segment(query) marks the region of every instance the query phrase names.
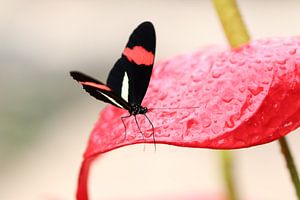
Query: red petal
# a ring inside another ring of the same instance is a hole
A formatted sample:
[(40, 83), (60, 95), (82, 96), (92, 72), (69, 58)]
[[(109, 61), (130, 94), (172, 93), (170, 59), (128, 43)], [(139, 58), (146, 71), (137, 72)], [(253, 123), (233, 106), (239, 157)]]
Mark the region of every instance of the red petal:
[(76, 195), (76, 199), (81, 200), (88, 200), (88, 179), (90, 167), (92, 162), (95, 158), (97, 156), (91, 156), (91, 157), (84, 159), (81, 165), (80, 173), (78, 181), (78, 186)]
[[(150, 109), (148, 115), (155, 127), (155, 142), (187, 147), (226, 149), (243, 148), (274, 141), (300, 126), (300, 37), (295, 38), (254, 41), (238, 49), (232, 50), (222, 50), (218, 48), (212, 48), (190, 54), (179, 56), (165, 61), (155, 66), (148, 91), (142, 104)], [(125, 121), (128, 135), (124, 141), (125, 132), (120, 116), (128, 115), (127, 111), (112, 106), (108, 106), (101, 112), (100, 117), (93, 130), (84, 157), (86, 159), (101, 153), (126, 145), (145, 142), (149, 143), (153, 142), (151, 126), (143, 115), (136, 116), (145, 135), (145, 141), (139, 132), (132, 116)], [(183, 108), (181, 109), (166, 109), (168, 108)]]

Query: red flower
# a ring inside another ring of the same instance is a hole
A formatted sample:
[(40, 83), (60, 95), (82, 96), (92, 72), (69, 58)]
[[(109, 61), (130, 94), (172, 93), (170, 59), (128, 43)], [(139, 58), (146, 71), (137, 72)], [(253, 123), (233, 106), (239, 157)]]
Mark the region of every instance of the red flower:
[[(300, 37), (284, 39), (275, 39), (255, 41), (235, 50), (224, 50), (215, 47), (193, 53), (175, 57), (155, 65), (147, 93), (142, 105), (149, 108), (148, 116), (154, 125), (156, 142), (161, 143), (187, 147), (223, 149), (231, 149), (248, 147), (274, 141), (300, 126)], [(125, 130), (120, 117), (129, 114), (125, 111), (109, 105), (101, 112), (100, 117), (91, 134), (85, 154), (80, 176), (77, 197), (81, 200), (88, 200), (86, 186), (89, 166), (91, 162), (97, 155), (122, 146), (144, 142), (153, 143), (151, 126), (142, 114), (137, 117), (145, 136), (144, 140), (138, 129), (132, 116), (125, 121), (128, 136), (124, 140)]]

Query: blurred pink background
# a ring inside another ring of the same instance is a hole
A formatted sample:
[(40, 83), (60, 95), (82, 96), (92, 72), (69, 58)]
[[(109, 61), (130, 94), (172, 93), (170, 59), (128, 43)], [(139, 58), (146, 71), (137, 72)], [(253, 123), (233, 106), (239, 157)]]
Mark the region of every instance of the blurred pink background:
[[(74, 199), (78, 172), (82, 156), (92, 127), (104, 105), (85, 95), (69, 76), (68, 70), (81, 70), (105, 80), (109, 69), (120, 54), (133, 28), (144, 20), (150, 20), (155, 24), (157, 35), (157, 54), (156, 61), (178, 54), (195, 50), (205, 46), (215, 44), (226, 45), (226, 41), (211, 2), (207, 0), (185, 1), (174, 0), (158, 1), (135, 0), (127, 1), (116, 0), (108, 1), (62, 0), (58, 1), (44, 0), (39, 1), (29, 0), (0, 0), (0, 93), (0, 200), (7, 200)], [(192, 149), (162, 145), (158, 145), (155, 154), (153, 145), (147, 145), (144, 152), (142, 144), (119, 149), (106, 154), (92, 168), (90, 189), (92, 199), (118, 200), (123, 199), (154, 199), (159, 196), (179, 196), (199, 194), (220, 194), (223, 188), (219, 165), (218, 150)], [(236, 158), (235, 171), (240, 194), (247, 199), (266, 200), (297, 200), (277, 142), (262, 146), (233, 151)], [(288, 36), (299, 35), (300, 29), (300, 1), (295, 0), (277, 1), (239, 0), (240, 7), (253, 39), (275, 36)], [(300, 165), (300, 139), (299, 133), (291, 133), (288, 138), (299, 167)]]

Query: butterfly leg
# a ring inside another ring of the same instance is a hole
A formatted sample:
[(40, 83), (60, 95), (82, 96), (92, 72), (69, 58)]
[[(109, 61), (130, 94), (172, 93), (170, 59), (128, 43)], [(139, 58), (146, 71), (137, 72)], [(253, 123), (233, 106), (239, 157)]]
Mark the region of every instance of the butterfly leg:
[(125, 125), (124, 120), (125, 119), (131, 116), (132, 115), (127, 115), (129, 116), (122, 116), (121, 119), (122, 122), (125, 130), (124, 141), (126, 140), (127, 134), (127, 129)]
[(144, 146), (143, 150), (145, 151), (145, 137), (141, 129), (137, 120), (136, 115), (134, 115), (134, 118), (137, 126), (143, 138), (144, 142)]
[(154, 125), (153, 124), (146, 114), (144, 114), (147, 119), (149, 122), (152, 128), (152, 133), (153, 141), (155, 150), (156, 152), (156, 143), (154, 131)]

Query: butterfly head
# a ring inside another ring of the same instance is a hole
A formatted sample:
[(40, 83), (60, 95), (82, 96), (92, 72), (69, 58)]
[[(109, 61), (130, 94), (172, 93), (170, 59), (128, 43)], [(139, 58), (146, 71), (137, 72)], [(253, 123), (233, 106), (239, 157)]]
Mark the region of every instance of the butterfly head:
[(130, 115), (144, 114), (147, 113), (148, 109), (146, 107), (142, 107), (142, 106), (137, 104), (133, 104), (132, 106), (131, 104), (131, 109), (129, 111)]

